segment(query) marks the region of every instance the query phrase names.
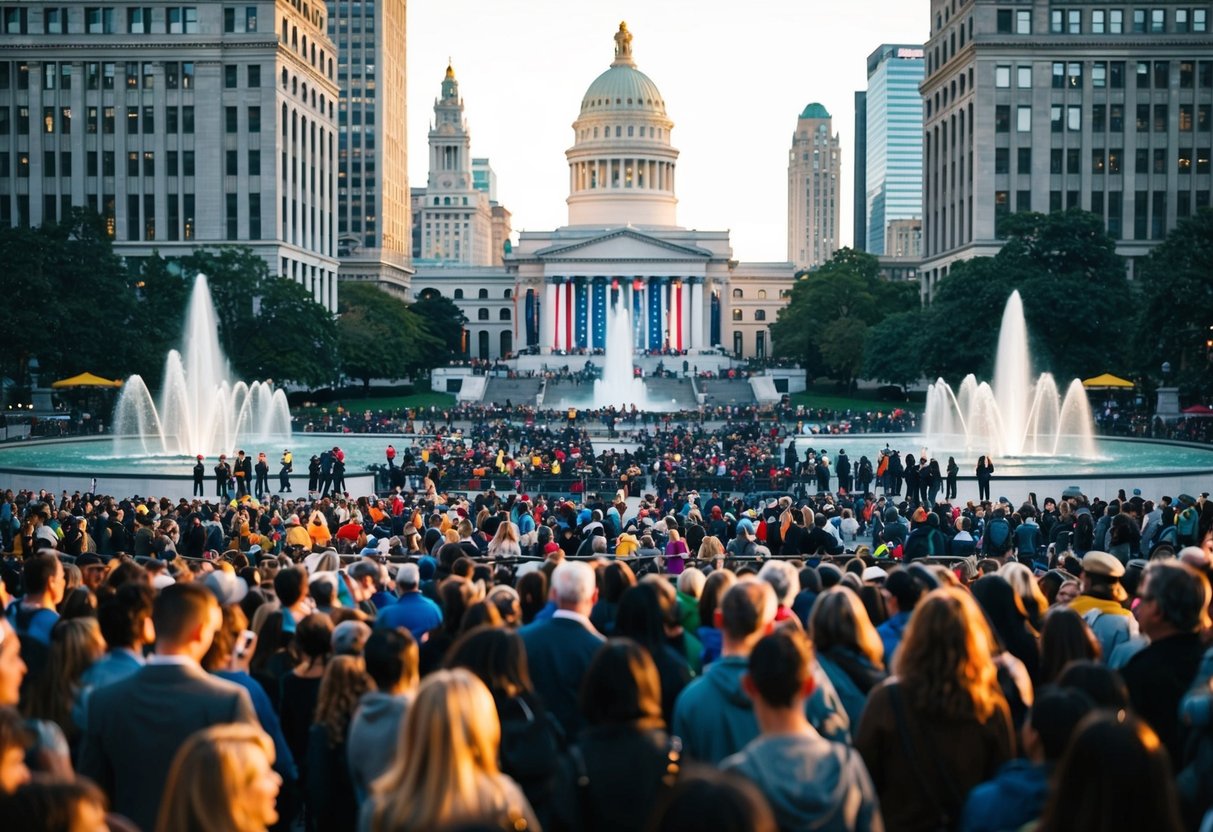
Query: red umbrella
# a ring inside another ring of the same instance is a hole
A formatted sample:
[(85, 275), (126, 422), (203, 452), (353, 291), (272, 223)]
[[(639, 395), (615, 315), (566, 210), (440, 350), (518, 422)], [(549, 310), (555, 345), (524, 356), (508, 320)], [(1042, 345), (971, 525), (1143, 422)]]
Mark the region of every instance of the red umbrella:
[(1213, 409), (1203, 404), (1197, 404), (1181, 410), (1184, 415), (1208, 416), (1213, 416)]

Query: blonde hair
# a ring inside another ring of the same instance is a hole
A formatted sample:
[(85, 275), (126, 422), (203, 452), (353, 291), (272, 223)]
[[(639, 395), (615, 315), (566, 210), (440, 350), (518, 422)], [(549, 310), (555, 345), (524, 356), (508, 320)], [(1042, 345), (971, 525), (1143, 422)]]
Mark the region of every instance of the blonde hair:
[(703, 540), (697, 554), (698, 561), (708, 561), (724, 555), (724, 548), (719, 539), (713, 535), (706, 535)]
[(1049, 605), (1046, 597), (1040, 587), (1037, 579), (1029, 567), (1016, 561), (1012, 561), (1002, 565), (997, 573), (1006, 579), (1024, 605), (1025, 611), (1033, 625), (1040, 622)]
[(399, 734), (397, 752), (392, 766), (373, 785), (372, 832), (391, 832), (398, 829), (431, 829), (473, 819), (508, 813), (511, 808), (507, 780), (499, 774), (497, 760), (501, 729), (492, 695), (481, 680), (465, 668), (435, 671), (422, 682)]
[(330, 747), (335, 747), (344, 741), (349, 724), (363, 694), (375, 686), (366, 672), (363, 657), (343, 655), (334, 658), (327, 664), (318, 693), (314, 722), (325, 726)]
[(820, 594), (811, 610), (809, 624), (810, 636), (817, 651), (824, 654), (835, 646), (850, 648), (867, 657), (877, 667), (884, 667), (884, 645), (858, 595), (850, 590), (840, 587), (833, 587)]
[(248, 806), (239, 798), (260, 774), (257, 758), (271, 765), (275, 759), (273, 742), (267, 734), (257, 726), (245, 723), (225, 723), (201, 730), (190, 736), (177, 752), (170, 768), (156, 826), (156, 832), (264, 832), (264, 818), (250, 816)]
[(517, 526), (512, 522), (508, 520), (503, 520), (499, 525), (495, 534), (491, 542), (499, 545), (504, 542), (509, 541), (517, 543), (519, 539)]
[(678, 576), (677, 583), (678, 591), (694, 598), (697, 600), (702, 592), (704, 584), (706, 583), (706, 578), (702, 571), (694, 567), (688, 567)]
[(948, 587), (931, 591), (916, 606), (895, 661), (895, 671), (915, 708), (929, 715), (946, 718), (975, 718), (984, 723), (998, 711), (1009, 714), (1008, 707), (999, 687), (996, 668), (991, 655), (992, 636), (984, 615), (974, 599), (964, 590)]

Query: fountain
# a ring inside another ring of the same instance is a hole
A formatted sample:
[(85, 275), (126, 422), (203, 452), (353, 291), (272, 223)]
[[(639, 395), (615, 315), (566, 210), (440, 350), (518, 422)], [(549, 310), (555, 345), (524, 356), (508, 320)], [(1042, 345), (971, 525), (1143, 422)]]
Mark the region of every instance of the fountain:
[(116, 456), (212, 455), (232, 453), (244, 444), (272, 442), (277, 444), (291, 436), (290, 414), (285, 393), (268, 382), (231, 382), (229, 364), (219, 345), (215, 312), (205, 275), (197, 275), (188, 305), (181, 352), (172, 349), (168, 354), (158, 408), (141, 376), (134, 375), (126, 381), (115, 409), (113, 448)]
[(1032, 381), (1032, 367), (1021, 295), (1016, 291), (1011, 294), (1004, 309), (998, 342), (993, 383), (979, 382), (972, 373), (964, 378), (957, 393), (941, 378), (928, 387), (923, 425), (924, 441), (934, 451), (968, 451), (991, 454), (996, 457), (1065, 456), (1089, 460), (1098, 458), (1089, 403), (1081, 381), (1071, 380), (1063, 398), (1052, 374), (1045, 372)]
[(629, 409), (633, 404), (639, 409), (651, 409), (647, 389), (643, 379), (635, 377), (633, 367), (633, 345), (634, 335), (631, 312), (626, 303), (618, 299), (609, 308), (607, 314), (607, 335), (602, 377), (594, 382), (593, 408), (613, 406)]

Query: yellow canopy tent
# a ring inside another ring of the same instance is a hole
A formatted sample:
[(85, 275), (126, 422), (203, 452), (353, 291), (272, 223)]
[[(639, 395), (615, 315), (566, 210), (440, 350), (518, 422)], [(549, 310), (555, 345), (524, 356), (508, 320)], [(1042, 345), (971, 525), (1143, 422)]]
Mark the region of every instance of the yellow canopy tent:
[(1081, 381), (1085, 389), (1131, 388), (1135, 387), (1133, 382), (1120, 378), (1108, 373), (1107, 373), (1088, 379)]
[(55, 389), (84, 388), (90, 387), (99, 388), (120, 388), (124, 383), (120, 380), (109, 380), (90, 373), (86, 372), (75, 376), (53, 382), (51, 387)]

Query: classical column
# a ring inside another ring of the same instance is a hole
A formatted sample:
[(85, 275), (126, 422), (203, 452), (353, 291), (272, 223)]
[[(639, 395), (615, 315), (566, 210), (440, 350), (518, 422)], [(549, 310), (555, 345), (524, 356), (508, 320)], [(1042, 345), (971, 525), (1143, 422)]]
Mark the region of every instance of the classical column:
[(704, 306), (703, 301), (703, 278), (691, 276), (690, 281), (690, 349), (695, 350), (703, 349)]
[(564, 325), (564, 297), (566, 289), (561, 278), (555, 278), (555, 304), (553, 312), (554, 331), (553, 350), (560, 350), (564, 341), (563, 337)]
[(542, 349), (549, 350), (553, 347), (555, 330), (553, 316), (556, 304), (555, 284), (550, 278), (544, 277), (543, 282), (544, 290), (542, 298), (542, 307), (540, 311), (540, 326), (539, 343)]
[(692, 293), (691, 278), (684, 278), (681, 287), (681, 338), (680, 349), (689, 350), (692, 345), (692, 323), (693, 309), (691, 301)]

